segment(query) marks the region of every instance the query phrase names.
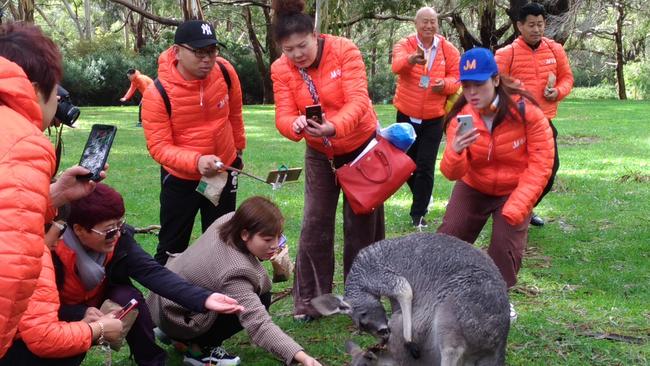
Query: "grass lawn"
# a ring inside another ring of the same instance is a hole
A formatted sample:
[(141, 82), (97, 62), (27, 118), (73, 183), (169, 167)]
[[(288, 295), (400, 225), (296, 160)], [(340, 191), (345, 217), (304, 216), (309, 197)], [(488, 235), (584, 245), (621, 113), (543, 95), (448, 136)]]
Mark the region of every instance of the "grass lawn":
[[(591, 101), (567, 100), (563, 103), (555, 123), (559, 131), (561, 163), (555, 189), (535, 211), (548, 221), (544, 228), (531, 228), (527, 253), (518, 285), (510, 295), (520, 315), (510, 332), (507, 361), (508, 365), (648, 365), (650, 360), (650, 223), (648, 216), (650, 197), (650, 125), (648, 121), (649, 102)], [(111, 168), (106, 182), (122, 193), (126, 201), (128, 221), (138, 227), (158, 223), (159, 166), (148, 156), (142, 130), (135, 127), (137, 107), (84, 108), (76, 129), (65, 131), (64, 167), (77, 163), (92, 122), (118, 125), (118, 132), (109, 160)], [(350, 360), (344, 353), (344, 340), (351, 338), (366, 345), (374, 340), (355, 332), (348, 318), (341, 316), (324, 319), (308, 324), (295, 323), (291, 317), (291, 298), (285, 297), (270, 308), (277, 324), (326, 365), (344, 365)], [(248, 171), (261, 176), (283, 164), (293, 167), (303, 166), (304, 143), (291, 143), (275, 131), (273, 106), (246, 106), (244, 114), (248, 139), (245, 160)], [(301, 226), (303, 179), (276, 191), (243, 176), (240, 180), (239, 201), (253, 195), (267, 195), (277, 202), (287, 219), (286, 232), (294, 254)], [(404, 187), (386, 203), (386, 230), (389, 237), (412, 233), (409, 220), (410, 193)], [(280, 365), (270, 354), (251, 344), (246, 334), (242, 333), (226, 343), (228, 350), (240, 356), (244, 365)], [(427, 230), (436, 231), (453, 185), (436, 171), (434, 198), (428, 217), (432, 223)], [(137, 240), (152, 254), (158, 241), (154, 235), (139, 235)], [(394, 117), (393, 106), (377, 106), (380, 118), (386, 126)], [(103, 365), (102, 355), (94, 349), (83, 365)], [(129, 364), (127, 350), (112, 355), (116, 364)], [(169, 347), (170, 365), (180, 365), (182, 357)], [(336, 292), (343, 292), (341, 266), (337, 266)], [(477, 245), (486, 246), (489, 239), (489, 226), (478, 239)], [(337, 252), (340, 260), (342, 237), (339, 229), (336, 242)], [(289, 283), (275, 284), (274, 292), (283, 292)], [(192, 239), (201, 234), (197, 225)], [(337, 228), (343, 228), (339, 214)]]

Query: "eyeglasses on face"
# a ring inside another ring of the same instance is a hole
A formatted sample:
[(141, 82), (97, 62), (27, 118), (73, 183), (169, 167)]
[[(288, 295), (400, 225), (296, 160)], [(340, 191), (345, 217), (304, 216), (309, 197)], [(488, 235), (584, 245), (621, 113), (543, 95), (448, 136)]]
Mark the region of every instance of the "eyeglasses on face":
[(193, 53), (195, 57), (196, 57), (200, 59), (207, 57), (211, 58), (216, 56), (218, 53), (218, 47), (214, 46), (204, 47), (206, 48), (195, 49), (185, 45), (181, 44), (179, 44), (179, 46)]
[(97, 234), (103, 236), (105, 240), (110, 240), (114, 238), (121, 230), (126, 220), (122, 219), (117, 223), (116, 227), (109, 229), (105, 231), (100, 231), (93, 228), (90, 230)]

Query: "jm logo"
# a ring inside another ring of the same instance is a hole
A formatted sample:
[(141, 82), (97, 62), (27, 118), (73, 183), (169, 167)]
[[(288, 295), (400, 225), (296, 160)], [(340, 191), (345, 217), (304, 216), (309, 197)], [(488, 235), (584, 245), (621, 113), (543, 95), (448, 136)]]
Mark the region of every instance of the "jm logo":
[(467, 60), (465, 65), (463, 68), (464, 71), (472, 70), (476, 69), (476, 59), (472, 60)]
[(210, 28), (209, 24), (203, 24), (201, 25), (202, 33), (205, 35), (212, 35), (212, 32)]

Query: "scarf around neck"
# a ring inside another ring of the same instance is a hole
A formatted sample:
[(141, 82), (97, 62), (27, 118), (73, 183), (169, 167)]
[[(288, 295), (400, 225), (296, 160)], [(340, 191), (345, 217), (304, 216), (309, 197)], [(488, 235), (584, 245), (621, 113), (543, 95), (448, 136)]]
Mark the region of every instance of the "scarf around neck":
[(66, 230), (63, 235), (64, 243), (76, 253), (76, 260), (75, 267), (78, 273), (80, 279), (86, 290), (89, 291), (97, 287), (105, 279), (105, 270), (104, 265), (107, 255), (104, 253), (99, 253), (85, 247), (81, 243), (78, 237), (75, 235), (73, 230)]

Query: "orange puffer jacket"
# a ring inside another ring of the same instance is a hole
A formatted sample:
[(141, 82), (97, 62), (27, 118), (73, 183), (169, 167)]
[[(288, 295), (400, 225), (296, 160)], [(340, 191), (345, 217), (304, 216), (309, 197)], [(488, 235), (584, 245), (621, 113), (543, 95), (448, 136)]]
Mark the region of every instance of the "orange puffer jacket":
[(149, 77), (140, 73), (140, 71), (136, 70), (133, 79), (130, 84), (130, 87), (126, 93), (123, 97), (124, 99), (129, 100), (134, 94), (137, 89), (143, 96), (144, 93), (149, 86), (153, 84), (153, 80)]
[(18, 337), (24, 341), (29, 350), (37, 356), (45, 358), (57, 358), (74, 356), (86, 352), (91, 347), (92, 339), (92, 333), (88, 324), (82, 321), (74, 322), (59, 321), (58, 314), (60, 305), (59, 300), (59, 295), (55, 281), (55, 274), (50, 251), (46, 248), (42, 257), (42, 268), (36, 288), (30, 300), (26, 311), (20, 321), (18, 328)]
[[(514, 225), (521, 224), (530, 212), (550, 177), (553, 164), (554, 148), (551, 129), (548, 121), (539, 108), (526, 100), (525, 124), (520, 120), (507, 117), (490, 133), (477, 112), (469, 105), (465, 105), (458, 114), (469, 114), (473, 116), (474, 127), (478, 129), (480, 136), (476, 142), (459, 154), (453, 150), (452, 145), (458, 126), (457, 119), (453, 117), (447, 129), (447, 143), (440, 166), (441, 172), (451, 181), (460, 179), (473, 188), (487, 195), (498, 196), (510, 195), (501, 211), (509, 224)], [(512, 109), (513, 116), (519, 116), (519, 110)]]
[[(99, 308), (100, 307), (105, 295), (106, 280), (102, 281), (98, 286), (90, 290), (86, 290), (82, 282), (77, 273), (76, 267), (76, 253), (66, 245), (64, 240), (59, 240), (54, 250), (61, 261), (65, 279), (60, 290), (60, 300), (62, 304), (69, 305), (83, 304)], [(104, 265), (110, 262), (115, 252), (111, 251), (107, 256)]]
[(0, 125), (2, 129), (0, 136), (0, 359), (12, 343), (20, 318), (27, 307), (29, 299), (35, 287), (41, 268), (41, 258), (44, 246), (44, 227), (49, 200), (49, 192), (50, 180), (55, 171), (55, 155), (52, 145), (40, 129), (42, 125), (42, 114), (32, 85), (23, 71), (18, 65), (0, 56)]
[[(397, 109), (408, 116), (420, 119), (430, 119), (440, 117), (446, 114), (444, 107), (447, 97), (452, 94), (456, 93), (460, 86), (458, 82), (459, 76), (459, 51), (443, 37), (438, 34), (439, 43), (433, 63), (428, 73), (425, 72), (425, 65), (412, 65), (408, 63), (408, 57), (418, 49), (416, 35), (414, 34), (399, 41), (393, 48), (393, 54), (392, 71), (398, 76), (396, 92), (393, 103)], [(431, 86), (436, 79), (444, 79), (444, 87), (441, 94), (433, 92), (431, 87), (423, 88), (419, 86), (420, 80), (423, 75), (429, 76)]]
[[(319, 35), (325, 40), (320, 62), (317, 68), (307, 70), (317, 90), (322, 110), (328, 120), (335, 125), (336, 134), (330, 140), (335, 155), (340, 155), (354, 151), (367, 141), (376, 130), (377, 124), (377, 117), (368, 95), (365, 65), (359, 50), (353, 42), (345, 38), (328, 35)], [(310, 136), (305, 133), (296, 134), (291, 127), (294, 120), (305, 113), (305, 107), (314, 103), (306, 83), (295, 65), (283, 54), (271, 67), (275, 101), (276, 127), (281, 134), (295, 142), (304, 138), (310, 147), (327, 154), (321, 138)]]
[(237, 150), (244, 150), (246, 143), (242, 111), (242, 94), (239, 80), (233, 66), (225, 59), (217, 58), (227, 69), (232, 83), (230, 91), (217, 64), (205, 79), (189, 81), (185, 80), (176, 69), (175, 50), (171, 47), (160, 55), (159, 62), (158, 77), (170, 99), (171, 107), (171, 119), (168, 115), (162, 98), (155, 87), (150, 87), (145, 91), (142, 108), (142, 122), (149, 151), (154, 160), (163, 165), (166, 170), (177, 177), (190, 180), (199, 180), (201, 176), (198, 170), (198, 161), (200, 156), (213, 154), (217, 156), (227, 165), (231, 165), (236, 158)]
[[(561, 45), (550, 39), (543, 37), (540, 45), (534, 51), (521, 36), (512, 43), (498, 50), (495, 56), (500, 73), (510, 76), (522, 82), (525, 89), (532, 93), (541, 108), (548, 119), (553, 119), (556, 115), (559, 102), (567, 96), (572, 90), (574, 79), (565, 51)], [(544, 90), (547, 85), (549, 73), (556, 75), (556, 87), (558, 91), (558, 98), (554, 101), (547, 101), (544, 95)]]

